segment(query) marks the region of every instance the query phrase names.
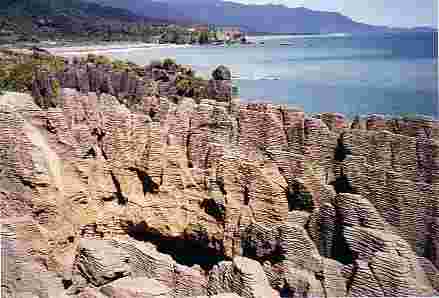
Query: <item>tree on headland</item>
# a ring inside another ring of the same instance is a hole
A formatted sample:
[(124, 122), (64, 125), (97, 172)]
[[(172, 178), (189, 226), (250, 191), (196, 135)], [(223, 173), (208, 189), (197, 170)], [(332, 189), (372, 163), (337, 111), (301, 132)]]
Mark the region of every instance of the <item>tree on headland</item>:
[(201, 32), (199, 38), (199, 43), (202, 44), (207, 44), (209, 41), (209, 33), (207, 32)]
[(198, 32), (192, 32), (190, 38), (190, 43), (193, 44), (198, 42), (199, 40), (199, 36)]

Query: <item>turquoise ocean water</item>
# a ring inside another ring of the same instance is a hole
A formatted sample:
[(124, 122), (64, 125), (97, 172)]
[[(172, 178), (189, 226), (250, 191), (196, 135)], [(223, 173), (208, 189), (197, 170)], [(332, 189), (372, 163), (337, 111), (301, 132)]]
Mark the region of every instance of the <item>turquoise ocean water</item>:
[(438, 94), (438, 66), (437, 33), (399, 33), (394, 34), (303, 36), (271, 36), (250, 38), (257, 44), (227, 47), (217, 46), (137, 50), (110, 54), (115, 58), (127, 59), (140, 64), (145, 64), (152, 60), (168, 57), (174, 58), (179, 63), (192, 65), (201, 75), (208, 76), (215, 67), (221, 64), (230, 67), (241, 98), (250, 101), (268, 101), (276, 103), (285, 103), (303, 107), (307, 113), (316, 113), (326, 111), (340, 112), (350, 116), (375, 113), (396, 115), (407, 114), (421, 114), (439, 117)]

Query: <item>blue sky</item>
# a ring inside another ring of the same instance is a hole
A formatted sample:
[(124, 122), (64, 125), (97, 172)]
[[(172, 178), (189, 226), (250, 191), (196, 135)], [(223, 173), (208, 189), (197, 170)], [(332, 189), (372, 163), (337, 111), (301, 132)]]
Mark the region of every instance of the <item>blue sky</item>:
[(292, 7), (304, 6), (311, 9), (329, 11), (336, 11), (348, 16), (357, 21), (364, 22), (375, 25), (385, 25), (397, 27), (429, 26), (438, 27), (438, 0), (228, 0), (248, 4), (265, 4), (269, 3), (278, 4), (283, 4)]

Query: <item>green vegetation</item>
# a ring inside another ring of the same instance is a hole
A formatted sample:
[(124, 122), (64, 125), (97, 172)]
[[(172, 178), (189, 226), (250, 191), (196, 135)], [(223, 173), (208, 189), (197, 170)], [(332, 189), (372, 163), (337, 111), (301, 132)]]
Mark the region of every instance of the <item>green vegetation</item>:
[(161, 43), (169, 43), (182, 44), (186, 44), (191, 43), (191, 35), (189, 31), (186, 28), (175, 25), (170, 25), (165, 28), (161, 35), (160, 40)]
[(191, 80), (187, 78), (181, 78), (181, 77), (177, 79), (176, 84), (177, 91), (179, 96), (185, 96), (189, 97), (193, 95), (193, 85)]
[(60, 43), (81, 42), (101, 42), (128, 41), (151, 42), (183, 44), (196, 43), (205, 44), (218, 39), (215, 31), (201, 32), (192, 32), (184, 25), (172, 24), (168, 21), (151, 19), (143, 17), (124, 9), (103, 6), (88, 0), (2, 0), (0, 4), (0, 44), (25, 43), (37, 43), (48, 40)]
[(207, 32), (201, 32), (199, 36), (199, 38), (198, 42), (201, 44), (205, 44), (209, 43), (209, 33)]
[(21, 92), (26, 92), (32, 90), (32, 83), (34, 76), (34, 72), (38, 64), (24, 63), (20, 63), (12, 66), (7, 74), (7, 76), (4, 80), (7, 84), (5, 87), (7, 90)]
[(111, 65), (113, 64), (111, 60), (108, 57), (100, 55), (98, 56), (94, 54), (88, 54), (87, 58), (87, 62), (88, 62), (99, 65)]
[[(153, 42), (155, 38), (164, 41), (168, 26), (164, 24), (159, 26), (154, 25), (150, 22), (142, 19), (115, 17), (86, 17), (88, 16), (77, 17), (70, 15), (61, 16), (57, 15), (49, 17), (46, 15), (39, 17), (2, 15), (0, 12), (0, 44), (4, 43), (8, 44), (13, 43), (37, 43), (48, 40), (55, 41), (58, 43), (71, 42), (89, 43), (122, 41)], [(183, 36), (186, 29), (180, 27), (178, 35)], [(183, 42), (176, 40), (177, 44)], [(190, 37), (188, 37), (188, 42), (190, 41)]]
[(188, 235), (206, 235), (207, 233), (207, 229), (202, 224), (198, 223), (192, 224), (191, 222), (185, 229), (185, 234)]
[(162, 27), (153, 25), (150, 19), (138, 16), (126, 10), (99, 5), (91, 1), (73, 0), (2, 0), (0, 4), (0, 43), (30, 42), (36, 43), (41, 40), (72, 41), (143, 41), (147, 42), (151, 41), (153, 36), (162, 34), (164, 31)]
[(190, 42), (191, 44), (195, 44), (195, 43), (199, 42), (199, 33), (197, 32), (192, 32), (190, 38)]
[(64, 70), (65, 62), (60, 58), (52, 56), (13, 56), (8, 60), (0, 60), (0, 89), (5, 91), (28, 92), (32, 90), (32, 85), (35, 75), (36, 70), (43, 69), (53, 73)]
[(112, 69), (116, 71), (123, 71), (130, 70), (131, 68), (131, 66), (129, 62), (127, 61), (119, 60), (115, 60), (111, 62), (112, 66)]
[(196, 99), (207, 98), (207, 85), (205, 80), (199, 77), (193, 76), (183, 76), (181, 75), (177, 77), (176, 82), (177, 94), (181, 96), (196, 98)]
[(217, 32), (215, 31), (209, 31), (208, 37), (209, 35), (209, 40), (213, 41), (217, 41), (218, 39)]
[(176, 61), (170, 58), (166, 58), (166, 60), (165, 58), (162, 64), (163, 67), (168, 70), (172, 68), (177, 66), (176, 62), (174, 62)]
[(130, 16), (134, 15), (126, 10), (101, 6), (95, 3), (77, 0), (5, 0), (0, 3), (0, 15), (19, 16), (55, 16), (65, 14), (65, 15), (82, 16), (100, 16), (105, 17), (126, 16)]
[(217, 39), (217, 33), (214, 31), (206, 31), (200, 32), (194, 31), (196, 32), (192, 32), (190, 36), (190, 43), (194, 44), (195, 43), (203, 44), (207, 44), (213, 41), (216, 41)]
[(61, 85), (59, 81), (57, 80), (53, 80), (52, 83), (52, 89), (54, 93), (53, 95), (56, 99), (57, 98), (61, 95)]

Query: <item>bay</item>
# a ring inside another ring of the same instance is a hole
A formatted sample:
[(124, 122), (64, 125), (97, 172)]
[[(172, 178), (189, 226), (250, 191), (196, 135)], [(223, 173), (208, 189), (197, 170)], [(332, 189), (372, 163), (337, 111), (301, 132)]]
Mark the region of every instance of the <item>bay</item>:
[(169, 57), (175, 59), (178, 63), (191, 65), (200, 75), (207, 77), (219, 65), (225, 65), (231, 69), (235, 83), (239, 88), (239, 95), (242, 101), (259, 101), (300, 106), (308, 113), (339, 112), (349, 116), (371, 114), (403, 115), (416, 114), (439, 117), (438, 94), (438, 66), (437, 33), (408, 33), (356, 35), (343, 34), (292, 36), (265, 36), (248, 38), (255, 43), (251, 45), (221, 46), (196, 46), (184, 48), (168, 48), (136, 50), (109, 54), (114, 58), (128, 60), (140, 64), (146, 64), (150, 61)]

